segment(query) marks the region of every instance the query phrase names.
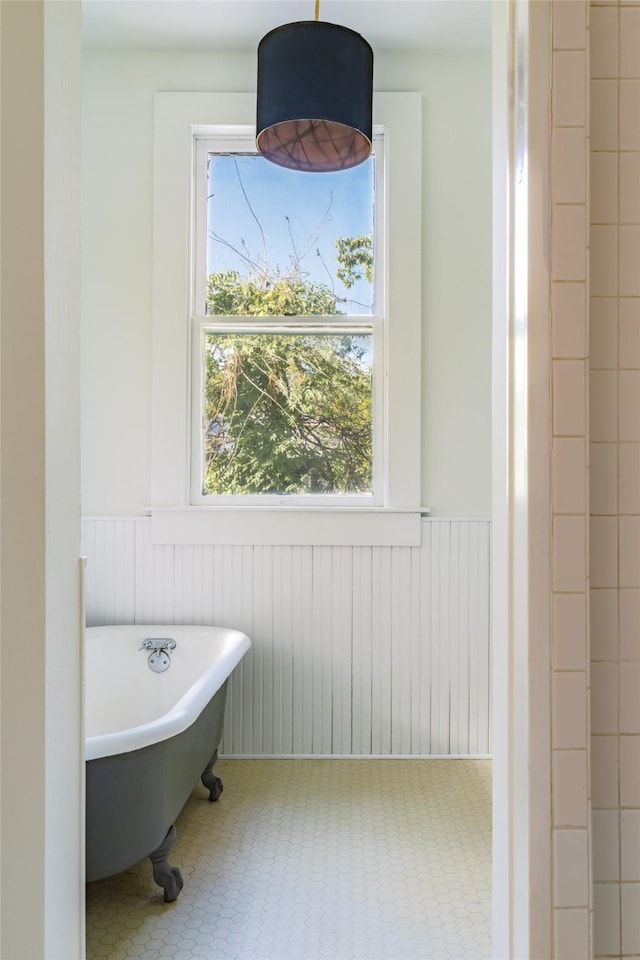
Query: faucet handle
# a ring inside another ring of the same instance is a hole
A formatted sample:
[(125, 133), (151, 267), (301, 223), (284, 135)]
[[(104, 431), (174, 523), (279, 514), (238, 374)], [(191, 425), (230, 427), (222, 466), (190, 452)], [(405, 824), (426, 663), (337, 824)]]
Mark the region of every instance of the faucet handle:
[(143, 650), (143, 649), (156, 651), (163, 650), (173, 650), (176, 646), (176, 640), (172, 638), (150, 637), (143, 640), (139, 650)]

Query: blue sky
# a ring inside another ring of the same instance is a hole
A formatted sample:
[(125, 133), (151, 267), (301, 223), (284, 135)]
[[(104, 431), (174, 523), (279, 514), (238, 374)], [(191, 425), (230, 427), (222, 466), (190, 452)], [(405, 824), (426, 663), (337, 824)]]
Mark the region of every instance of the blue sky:
[[(207, 274), (231, 268), (245, 274), (249, 269), (240, 256), (223, 243), (211, 238), (212, 231), (237, 249), (243, 249), (253, 260), (262, 266), (265, 242), (269, 264), (284, 273), (288, 270), (297, 250), (306, 279), (326, 283), (339, 297), (348, 296), (353, 302), (341, 306), (345, 313), (366, 314), (371, 313), (372, 287), (363, 279), (347, 291), (336, 277), (335, 239), (342, 236), (356, 236), (373, 233), (374, 159), (370, 159), (352, 169), (335, 173), (303, 173), (279, 167), (257, 155), (239, 156), (212, 155), (209, 165)], [(265, 237), (264, 243), (256, 217), (260, 221)], [(249, 203), (242, 194), (243, 186)]]

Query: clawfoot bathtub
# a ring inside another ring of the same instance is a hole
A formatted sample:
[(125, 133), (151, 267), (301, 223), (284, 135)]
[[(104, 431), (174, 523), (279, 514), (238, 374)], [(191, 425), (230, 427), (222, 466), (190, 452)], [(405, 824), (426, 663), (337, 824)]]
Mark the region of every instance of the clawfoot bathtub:
[(169, 863), (168, 855), (176, 839), (175, 821), (199, 776), (210, 792), (209, 800), (218, 800), (223, 784), (212, 772), (221, 738), (228, 677), (251, 645), (245, 634), (227, 628), (196, 626), (137, 625), (87, 628), (86, 635), (85, 704), (86, 726), (86, 876), (89, 882), (121, 872), (147, 856), (151, 858), (154, 879), (163, 889), (166, 903), (175, 900), (184, 885), (179, 869)]

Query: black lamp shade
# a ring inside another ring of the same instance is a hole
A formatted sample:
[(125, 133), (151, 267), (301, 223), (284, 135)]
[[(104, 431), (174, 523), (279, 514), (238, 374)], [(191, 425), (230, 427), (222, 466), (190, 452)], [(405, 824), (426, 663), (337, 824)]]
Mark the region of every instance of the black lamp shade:
[(372, 130), (373, 54), (370, 45), (356, 32), (339, 25), (318, 21), (301, 21), (278, 27), (264, 36), (258, 48), (257, 107), (257, 147), (261, 154), (274, 163), (296, 170), (315, 172), (327, 172), (347, 169), (365, 160), (371, 152)]

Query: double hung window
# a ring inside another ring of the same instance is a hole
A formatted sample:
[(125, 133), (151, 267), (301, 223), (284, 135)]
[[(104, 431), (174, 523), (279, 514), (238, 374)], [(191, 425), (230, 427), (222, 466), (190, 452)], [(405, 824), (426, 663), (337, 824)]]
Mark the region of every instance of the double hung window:
[(384, 295), (383, 136), (379, 134), (371, 157), (360, 166), (336, 174), (308, 174), (275, 166), (257, 154), (251, 137), (201, 135), (194, 143), (192, 337), (191, 498), (193, 503), (382, 505), (384, 341)]
[(374, 154), (358, 167), (335, 174), (298, 173), (276, 167), (257, 155), (253, 144), (255, 100), (250, 94), (158, 93), (154, 105), (153, 337), (151, 433), (151, 505), (155, 543), (409, 543), (419, 537), (420, 486), (421, 166), (421, 97), (416, 93), (374, 95)]

